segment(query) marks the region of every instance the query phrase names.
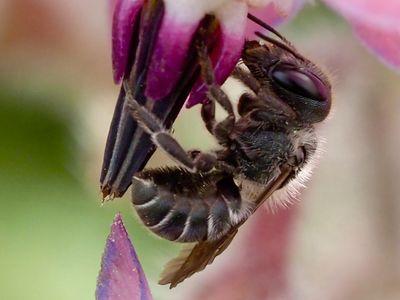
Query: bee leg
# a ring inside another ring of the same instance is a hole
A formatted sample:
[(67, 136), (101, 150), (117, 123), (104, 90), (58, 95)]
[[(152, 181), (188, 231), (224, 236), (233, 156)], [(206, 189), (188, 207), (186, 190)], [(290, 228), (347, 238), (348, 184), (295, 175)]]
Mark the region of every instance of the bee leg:
[(289, 166), (290, 164), (290, 160), (292, 160), (292, 166), (295, 168), (299, 168), (305, 163), (306, 157), (306, 150), (304, 146), (300, 146), (302, 147), (299, 147), (291, 159), (289, 159)]
[(232, 77), (237, 79), (242, 82), (242, 83), (256, 94), (258, 94), (258, 93), (260, 89), (260, 85), (258, 82), (250, 72), (247, 72), (241, 68), (237, 66), (233, 71), (231, 75)]
[[(210, 171), (212, 167), (214, 167), (219, 170), (221, 170), (229, 174), (235, 173), (236, 169), (236, 168), (226, 162), (219, 160), (215, 161), (213, 161), (213, 165), (210, 169)], [(193, 150), (189, 150), (188, 153), (191, 158), (196, 161), (202, 161), (203, 164), (207, 162), (204, 156), (208, 153), (204, 153), (199, 150), (195, 149)]]
[(215, 102), (211, 101), (210, 102), (203, 104), (201, 110), (201, 115), (207, 129), (217, 140), (221, 145), (227, 145), (231, 141), (230, 134), (233, 128), (234, 123), (234, 119), (229, 116), (220, 122), (217, 122), (215, 118)]
[(215, 125), (217, 122), (215, 118), (215, 103), (210, 101), (210, 102), (202, 104), (201, 111), (201, 116), (204, 123), (207, 129), (210, 133), (214, 135), (214, 132), (213, 132)]
[(251, 111), (247, 108), (255, 108), (250, 106), (254, 104), (264, 103), (268, 103), (271, 109), (277, 114), (283, 114), (292, 118), (296, 118), (295, 112), (287, 104), (283, 104), (281, 101), (277, 101), (274, 97), (270, 97), (270, 95), (265, 93), (260, 90), (260, 85), (259, 83), (250, 72), (248, 72), (237, 66), (233, 71), (231, 75), (232, 77), (237, 79), (240, 81), (252, 91), (253, 91), (256, 96), (255, 98), (253, 95), (247, 94), (242, 94), (243, 100), (241, 101), (239, 100), (238, 108), (239, 112), (239, 115), (243, 115), (245, 113)]
[(174, 160), (192, 172), (203, 171), (210, 171), (214, 166), (217, 160), (216, 155), (211, 153), (205, 153), (201, 152), (193, 159), (171, 135), (159, 119), (136, 101), (133, 97), (128, 84), (123, 82), (126, 93), (126, 100), (134, 118), (143, 129), (145, 131), (150, 135), (152, 140), (159, 148), (163, 150)]
[(201, 74), (204, 81), (207, 86), (208, 90), (208, 94), (209, 100), (213, 101), (213, 100), (220, 104), (223, 109), (228, 113), (228, 117), (230, 116), (234, 118), (234, 110), (231, 102), (228, 97), (218, 84), (216, 84), (212, 65), (209, 57), (207, 52), (207, 48), (204, 44), (200, 44), (197, 48), (199, 57), (199, 62), (201, 69)]
[[(200, 64), (202, 77), (208, 89), (208, 95), (209, 103), (203, 104), (202, 111), (202, 116), (208, 130), (214, 135), (220, 143), (225, 144), (230, 140), (229, 136), (233, 129), (235, 122), (235, 116), (232, 104), (229, 98), (221, 88), (215, 81), (212, 65), (208, 55), (206, 46), (204, 44), (200, 44), (197, 48), (199, 57), (199, 62)], [(215, 117), (215, 101), (227, 112), (228, 116), (220, 122), (216, 122)]]
[(243, 116), (249, 113), (256, 108), (260, 106), (258, 99), (254, 96), (248, 93), (243, 93), (239, 99), (238, 106), (238, 112), (240, 116)]
[(291, 172), (284, 182), (282, 182), (281, 187), (285, 186), (289, 181), (296, 177), (296, 175), (305, 163), (307, 159), (306, 154), (307, 149), (303, 146), (300, 146), (294, 153), (294, 154), (287, 159), (287, 163), (289, 167), (291, 167), (292, 171)]

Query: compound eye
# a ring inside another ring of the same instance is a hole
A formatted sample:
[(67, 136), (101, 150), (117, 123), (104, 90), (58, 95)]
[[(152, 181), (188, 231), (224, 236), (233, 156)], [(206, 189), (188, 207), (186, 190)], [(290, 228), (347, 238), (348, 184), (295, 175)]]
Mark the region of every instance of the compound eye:
[(282, 88), (294, 94), (321, 102), (326, 100), (328, 96), (328, 90), (318, 77), (310, 73), (306, 73), (301, 71), (296, 67), (292, 65), (285, 64), (281, 64), (272, 69), (271, 76), (273, 81)]

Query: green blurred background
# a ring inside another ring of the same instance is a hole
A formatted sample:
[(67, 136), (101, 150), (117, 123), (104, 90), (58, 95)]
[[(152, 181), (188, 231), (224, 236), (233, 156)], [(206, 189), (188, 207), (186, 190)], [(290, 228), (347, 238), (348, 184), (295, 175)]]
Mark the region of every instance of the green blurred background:
[[(178, 293), (156, 285), (157, 278), (163, 264), (177, 252), (177, 246), (153, 237), (136, 222), (127, 197), (101, 206), (98, 182), (103, 148), (118, 89), (112, 82), (110, 59), (109, 20), (106, 4), (95, 0), (65, 2), (31, 0), (5, 1), (0, 2), (0, 286), (0, 299), (93, 299), (102, 252), (114, 214), (121, 210), (127, 228), (148, 276), (156, 299), (179, 299)], [(302, 52), (320, 62), (332, 73), (336, 85), (334, 114), (320, 132), (327, 140), (326, 151), (302, 202), (291, 253), (291, 272), (298, 299), (399, 299), (399, 220), (400, 213), (398, 184), (400, 161), (398, 157), (400, 120), (399, 77), (381, 64), (359, 45), (346, 24), (323, 7), (317, 5), (308, 8), (282, 30)], [(177, 137), (185, 146), (207, 148), (213, 143), (204, 131), (196, 108), (182, 113), (175, 127)], [(150, 164), (154, 166), (165, 162), (166, 157), (157, 152)], [(235, 92), (235, 87), (228, 82), (228, 90)]]

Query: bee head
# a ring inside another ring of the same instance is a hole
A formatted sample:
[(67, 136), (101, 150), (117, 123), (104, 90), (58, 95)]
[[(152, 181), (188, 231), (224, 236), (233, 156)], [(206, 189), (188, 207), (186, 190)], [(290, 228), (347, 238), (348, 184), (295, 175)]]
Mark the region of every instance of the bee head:
[(279, 34), (282, 42), (269, 37), (265, 36), (260, 33), (255, 33), (267, 42), (263, 44), (257, 41), (247, 41), (242, 56), (242, 60), (267, 94), (288, 105), (295, 112), (297, 122), (312, 124), (323, 121), (329, 113), (331, 106), (331, 86), (325, 74), (314, 64), (299, 54), (291, 44)]

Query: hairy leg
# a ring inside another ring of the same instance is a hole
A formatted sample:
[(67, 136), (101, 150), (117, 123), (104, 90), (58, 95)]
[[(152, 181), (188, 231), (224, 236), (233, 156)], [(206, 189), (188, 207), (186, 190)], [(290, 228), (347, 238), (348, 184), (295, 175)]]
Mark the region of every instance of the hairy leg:
[[(216, 137), (221, 144), (227, 144), (230, 140), (229, 136), (233, 129), (235, 122), (235, 116), (232, 104), (228, 97), (218, 84), (216, 84), (211, 62), (208, 55), (206, 46), (204, 44), (200, 44), (197, 48), (198, 49), (199, 61), (200, 64), (202, 77), (208, 89), (208, 99), (211, 100), (207, 103), (203, 104), (201, 112), (202, 118), (208, 131)], [(215, 118), (215, 103), (217, 103), (227, 112), (227, 117), (220, 122), (217, 122)]]
[(260, 88), (260, 84), (258, 82), (250, 72), (247, 72), (241, 68), (237, 66), (234, 70), (231, 75), (232, 76), (240, 81), (251, 90), (256, 94), (258, 94)]
[(184, 150), (180, 144), (173, 138), (167, 129), (163, 126), (161, 121), (144, 107), (141, 105), (134, 99), (128, 84), (124, 81), (124, 87), (126, 92), (127, 102), (135, 119), (142, 128), (151, 136), (152, 140), (159, 148), (163, 150), (174, 160), (192, 172), (203, 171), (209, 171), (216, 165), (216, 154), (199, 152), (194, 158)]

